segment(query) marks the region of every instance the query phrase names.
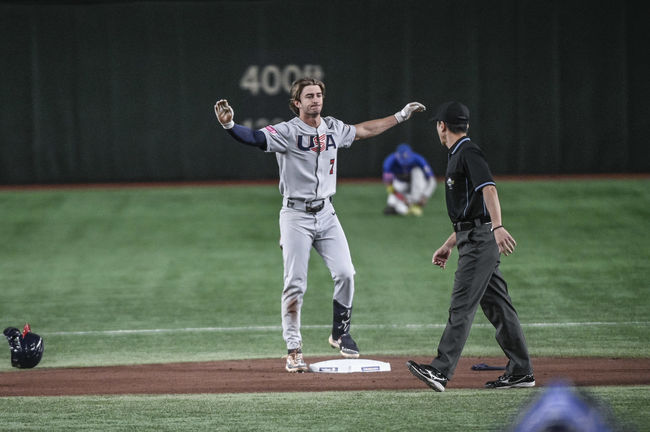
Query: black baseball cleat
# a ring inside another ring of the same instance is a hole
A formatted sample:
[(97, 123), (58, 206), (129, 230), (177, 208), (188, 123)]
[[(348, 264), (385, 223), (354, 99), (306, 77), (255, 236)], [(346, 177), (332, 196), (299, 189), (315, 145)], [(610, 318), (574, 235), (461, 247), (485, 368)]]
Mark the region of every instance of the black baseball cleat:
[(409, 360), (406, 365), (411, 373), (416, 377), (427, 384), (429, 387), (438, 392), (444, 392), (448, 379), (443, 374), (433, 367), (429, 365), (419, 364), (411, 360)]
[(506, 374), (501, 376), (495, 381), (490, 381), (485, 384), (485, 388), (492, 389), (524, 388), (529, 388), (535, 386), (535, 379), (533, 374), (521, 375), (510, 375)]
[(355, 359), (359, 357), (359, 349), (349, 333), (342, 334), (338, 339), (334, 339), (331, 334), (328, 341), (331, 347), (339, 350), (341, 355), (346, 358), (350, 358)]

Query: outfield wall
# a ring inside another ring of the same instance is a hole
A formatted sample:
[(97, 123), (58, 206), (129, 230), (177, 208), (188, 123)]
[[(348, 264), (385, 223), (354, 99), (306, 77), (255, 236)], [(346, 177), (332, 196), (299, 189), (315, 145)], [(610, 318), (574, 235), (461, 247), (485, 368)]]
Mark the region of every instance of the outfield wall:
[[(228, 98), (235, 108), (236, 120), (256, 128), (292, 116), (287, 106), (288, 84), (300, 74), (322, 76), (328, 87), (324, 114), (354, 123), (394, 113), (409, 101), (418, 100), (430, 107), (449, 99), (463, 100), (472, 110), (471, 136), (485, 148), (495, 175), (650, 172), (644, 139), (650, 127), (650, 58), (645, 27), (650, 6), (632, 9), (628, 2), (612, 2), (499, 0), (489, 1), (290, 1), (286, 0), (191, 2), (159, 1), (0, 2), (0, 184), (130, 181), (189, 181), (276, 178), (276, 158), (232, 141), (216, 122), (212, 108), (217, 98)], [(340, 153), (339, 176), (379, 178), (382, 160), (399, 142), (406, 141), (430, 160), (437, 175), (443, 174), (446, 156), (427, 120), (430, 112)]]

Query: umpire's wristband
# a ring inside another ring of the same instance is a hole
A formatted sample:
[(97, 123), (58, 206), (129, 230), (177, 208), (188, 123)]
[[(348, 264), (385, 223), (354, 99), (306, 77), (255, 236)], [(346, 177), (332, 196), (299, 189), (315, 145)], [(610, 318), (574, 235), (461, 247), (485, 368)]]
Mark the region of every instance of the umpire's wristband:
[(499, 225), (499, 226), (491, 228), (491, 232), (493, 232), (498, 229), (500, 228), (504, 228), (505, 229), (503, 225)]

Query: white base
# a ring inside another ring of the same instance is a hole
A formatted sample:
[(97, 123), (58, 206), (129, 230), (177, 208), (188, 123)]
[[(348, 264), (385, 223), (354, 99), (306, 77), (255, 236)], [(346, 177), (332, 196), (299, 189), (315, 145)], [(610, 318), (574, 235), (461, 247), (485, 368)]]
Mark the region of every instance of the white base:
[(310, 364), (309, 366), (310, 372), (325, 373), (343, 373), (366, 372), (386, 372), (391, 371), (390, 363), (367, 359), (336, 359)]

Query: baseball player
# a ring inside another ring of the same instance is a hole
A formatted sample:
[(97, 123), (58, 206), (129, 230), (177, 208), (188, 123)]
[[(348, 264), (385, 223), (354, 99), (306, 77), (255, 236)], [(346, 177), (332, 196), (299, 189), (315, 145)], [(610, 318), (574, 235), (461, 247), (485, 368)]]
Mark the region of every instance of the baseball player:
[(289, 372), (302, 372), (309, 369), (302, 355), (301, 308), (307, 285), (309, 255), (312, 247), (320, 254), (331, 273), (334, 283), (333, 306), (333, 324), (328, 343), (345, 358), (359, 358), (359, 349), (349, 332), (354, 291), (354, 270), (346, 237), (333, 207), (332, 198), (336, 191), (338, 149), (351, 147), (353, 141), (373, 137), (410, 118), (413, 113), (425, 110), (424, 105), (413, 101), (393, 115), (353, 125), (347, 124), (333, 117), (321, 117), (325, 93), (325, 83), (313, 78), (301, 78), (291, 85), (289, 107), (297, 115), (293, 119), (263, 128), (255, 131), (234, 123), (234, 111), (224, 99), (218, 101), (214, 108), (218, 120), (232, 137), (245, 144), (255, 146), (266, 152), (275, 153), (279, 169), (279, 190), (283, 197), (279, 220), (284, 268), (284, 285), (281, 300), (281, 312), (283, 335), (288, 351), (285, 368)]
[(467, 135), (469, 124), (469, 110), (464, 104), (453, 101), (439, 106), (433, 118), (440, 141), (448, 150), (448, 160), (445, 185), (447, 209), (454, 231), (432, 257), (432, 263), (444, 269), (454, 246), (458, 251), (459, 257), (450, 304), (448, 321), (439, 343), (436, 358), (429, 364), (419, 364), (411, 360), (406, 363), (411, 373), (435, 391), (444, 392), (448, 380), (452, 378), (470, 331), (478, 305), (496, 329), (496, 340), (509, 360), (504, 374), (494, 381), (487, 382), (485, 388), (535, 387), (532, 364), (518, 316), (508, 293), (507, 285), (499, 269), (500, 253), (507, 255), (514, 252), (516, 242), (502, 223), (501, 208), (496, 186), (483, 152)]
[(433, 171), (429, 164), (424, 157), (417, 153), (405, 142), (397, 146), (396, 151), (388, 155), (383, 162), (383, 171), (382, 178), (387, 188), (388, 195), (387, 204), (384, 210), (385, 214), (411, 215), (422, 216), (422, 209), (435, 190), (436, 183)]

